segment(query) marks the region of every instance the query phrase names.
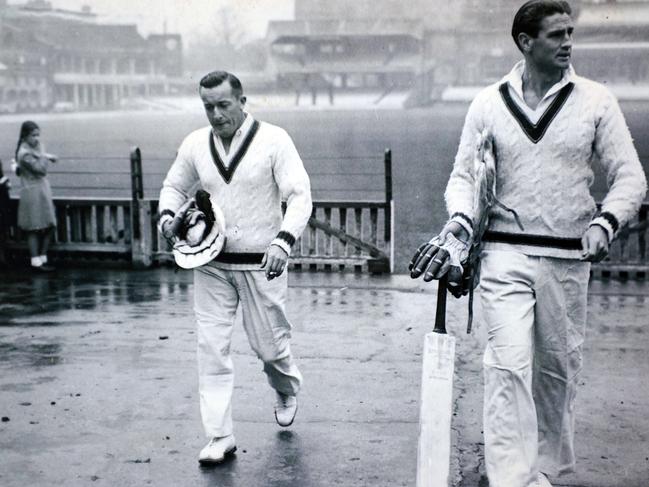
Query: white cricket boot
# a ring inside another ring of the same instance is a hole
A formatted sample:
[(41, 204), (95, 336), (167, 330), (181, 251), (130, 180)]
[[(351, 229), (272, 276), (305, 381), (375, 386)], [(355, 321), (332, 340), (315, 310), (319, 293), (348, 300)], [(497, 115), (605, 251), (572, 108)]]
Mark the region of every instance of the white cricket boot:
[(275, 417), (278, 424), (283, 427), (288, 427), (293, 423), (297, 410), (297, 400), (296, 396), (286, 395), (276, 390), (277, 400), (275, 406)]
[(217, 464), (223, 462), (228, 454), (233, 454), (236, 450), (235, 439), (233, 435), (228, 435), (228, 436), (217, 438), (212, 438), (208, 444), (202, 449), (199, 455), (199, 463), (204, 464)]

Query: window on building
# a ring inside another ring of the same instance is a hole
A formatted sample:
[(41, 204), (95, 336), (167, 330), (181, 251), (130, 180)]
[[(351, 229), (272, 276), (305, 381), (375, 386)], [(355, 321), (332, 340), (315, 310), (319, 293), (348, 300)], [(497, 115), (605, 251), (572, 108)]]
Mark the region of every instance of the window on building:
[(305, 48), (303, 44), (273, 44), (272, 47), (273, 52), (280, 54), (291, 55), (300, 55), (305, 53)]
[(414, 74), (410, 72), (397, 72), (389, 75), (386, 81), (388, 85), (401, 88), (409, 88), (413, 86), (414, 80)]
[(346, 84), (348, 88), (358, 88), (363, 86), (363, 75), (358, 73), (349, 73), (347, 77), (347, 80)]

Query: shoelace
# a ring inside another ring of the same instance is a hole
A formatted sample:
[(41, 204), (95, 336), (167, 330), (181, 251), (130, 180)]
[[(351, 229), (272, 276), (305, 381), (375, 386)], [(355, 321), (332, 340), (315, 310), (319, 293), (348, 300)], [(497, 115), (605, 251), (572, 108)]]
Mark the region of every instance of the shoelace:
[(278, 398), (277, 405), (282, 408), (286, 408), (290, 406), (289, 405), (290, 396), (281, 394), (278, 394)]

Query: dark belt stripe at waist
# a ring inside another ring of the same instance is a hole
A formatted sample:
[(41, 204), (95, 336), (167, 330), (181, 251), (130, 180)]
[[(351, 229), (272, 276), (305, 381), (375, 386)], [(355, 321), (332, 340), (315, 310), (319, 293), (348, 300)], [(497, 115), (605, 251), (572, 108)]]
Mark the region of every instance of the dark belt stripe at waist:
[(264, 254), (265, 253), (231, 253), (223, 252), (218, 254), (214, 261), (230, 264), (261, 264)]
[(521, 234), (493, 231), (486, 231), (483, 237), (483, 241), (488, 242), (493, 242), (533, 246), (550, 247), (568, 250), (582, 250), (581, 238), (567, 238), (539, 235)]

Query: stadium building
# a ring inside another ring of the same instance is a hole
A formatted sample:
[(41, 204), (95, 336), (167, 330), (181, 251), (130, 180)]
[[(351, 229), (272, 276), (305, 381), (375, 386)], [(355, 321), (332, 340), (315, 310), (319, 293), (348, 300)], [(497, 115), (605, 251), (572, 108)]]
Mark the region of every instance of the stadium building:
[(96, 109), (122, 106), (134, 97), (168, 93), (172, 79), (182, 74), (182, 38), (176, 34), (160, 34), (142, 38), (135, 25), (101, 24), (87, 6), (78, 12), (51, 8), (51, 3), (41, 0), (32, 0), (22, 5), (9, 5), (6, 0), (0, 0), (0, 112), (13, 112), (54, 109), (59, 110)]
[(583, 7), (578, 22), (578, 28), (574, 50), (574, 64), (579, 73), (585, 76), (612, 84), (636, 86), (649, 86), (649, 0), (619, 0), (615, 2), (595, 2)]
[(426, 24), (418, 13), (432, 1), (414, 0), (405, 9), (402, 2), (391, 0), (359, 0), (352, 2), (337, 0), (322, 2), (315, 0), (295, 0), (295, 21), (274, 21), (269, 24), (267, 39), (270, 46), (270, 61), (271, 69), (280, 85), (295, 90), (298, 97), (304, 92), (310, 95), (315, 104), (316, 91), (326, 91), (333, 103), (333, 92), (348, 91), (375, 91), (377, 100), (395, 90), (411, 90), (420, 76), (429, 69), (423, 52)]
[[(295, 0), (295, 20), (270, 22), (268, 33), (271, 71), (280, 85), (296, 91), (296, 102), (303, 93), (310, 97), (314, 104), (319, 93), (326, 93), (333, 104), (335, 93), (375, 90), (378, 101), (396, 91), (408, 91), (405, 105), (420, 105), (439, 98), (448, 87), (482, 86), (496, 81), (509, 71), (520, 55), (509, 34), (513, 12), (512, 2), (508, 0), (456, 0), (451, 3), (444, 0), (413, 0), (406, 6), (400, 0), (357, 0), (353, 2), (342, 0)], [(645, 0), (612, 1), (572, 0), (577, 26), (574, 62), (578, 73), (601, 81), (613, 83), (649, 84), (649, 2)]]

